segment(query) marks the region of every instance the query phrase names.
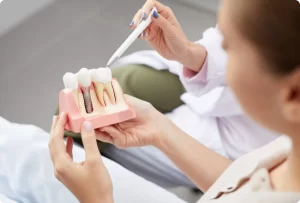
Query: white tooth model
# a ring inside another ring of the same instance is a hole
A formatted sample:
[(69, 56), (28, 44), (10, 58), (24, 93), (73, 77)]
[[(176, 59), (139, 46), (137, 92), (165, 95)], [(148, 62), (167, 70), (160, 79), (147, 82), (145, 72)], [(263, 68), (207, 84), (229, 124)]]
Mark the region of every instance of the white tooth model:
[(86, 113), (92, 113), (93, 111), (93, 106), (91, 98), (90, 90), (91, 82), (91, 78), (90, 73), (88, 69), (83, 68), (78, 72), (77, 77), (77, 79), (79, 83), (82, 87), (82, 91), (84, 102)]
[(82, 68), (77, 74), (78, 83), (82, 86), (84, 87), (88, 87), (90, 86), (92, 81), (91, 82), (91, 78), (90, 73), (88, 69)]
[[(77, 133), (81, 133), (81, 127), (84, 121), (87, 120), (91, 121), (94, 129), (96, 129), (107, 126), (126, 121), (133, 118), (136, 116), (134, 111), (126, 102), (121, 88), (119, 84), (116, 80), (112, 80), (112, 74), (110, 68), (102, 68), (89, 70), (83, 67), (77, 74), (67, 73), (63, 76), (63, 81), (65, 86), (64, 90), (60, 91), (59, 98), (59, 107), (60, 113), (65, 111), (68, 115), (68, 123), (65, 127), (66, 130)], [(74, 104), (72, 96), (76, 99), (77, 106)]]
[(74, 97), (75, 97), (75, 101), (78, 107), (78, 85), (77, 76), (73, 73), (67, 72), (63, 77), (63, 82), (66, 89), (72, 89)]
[(104, 99), (104, 92), (106, 91), (112, 104), (115, 104), (115, 97), (113, 88), (111, 83), (112, 79), (112, 74), (111, 69), (107, 68), (99, 68), (97, 69), (93, 69), (91, 72), (92, 82), (93, 80), (94, 84), (97, 94), (99, 100), (102, 105), (104, 106), (106, 105)]

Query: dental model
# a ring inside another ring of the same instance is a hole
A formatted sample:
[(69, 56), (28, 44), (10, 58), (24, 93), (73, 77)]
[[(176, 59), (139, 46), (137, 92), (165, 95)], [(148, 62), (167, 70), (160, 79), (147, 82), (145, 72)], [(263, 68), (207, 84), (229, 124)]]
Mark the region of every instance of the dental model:
[(64, 85), (66, 89), (71, 89), (75, 99), (76, 104), (78, 105), (78, 85), (77, 76), (75, 74), (68, 72), (63, 76), (63, 79)]
[(82, 68), (78, 73), (77, 78), (79, 83), (82, 87), (81, 88), (83, 96), (84, 105), (85, 107), (86, 113), (92, 113), (93, 111), (93, 106), (91, 98), (90, 90), (91, 82), (90, 72), (86, 68)]
[(111, 69), (107, 68), (97, 68), (99, 69), (95, 69), (91, 70), (91, 77), (94, 83), (96, 90), (98, 98), (99, 99), (101, 104), (104, 106), (105, 104), (103, 94), (104, 96), (104, 91), (106, 91), (109, 97), (112, 104), (115, 104), (115, 98), (114, 93), (111, 82), (112, 78), (112, 74)]
[(60, 113), (64, 112), (68, 114), (68, 122), (65, 129), (76, 133), (80, 133), (82, 123), (86, 120), (90, 121), (95, 129), (110, 125), (111, 125), (135, 118), (135, 113), (133, 109), (129, 107), (125, 99), (121, 88), (117, 81), (112, 78), (112, 74), (110, 68), (101, 68), (89, 70), (83, 67), (77, 74), (67, 73), (63, 76), (63, 80), (65, 88), (60, 92), (59, 99), (59, 105)]

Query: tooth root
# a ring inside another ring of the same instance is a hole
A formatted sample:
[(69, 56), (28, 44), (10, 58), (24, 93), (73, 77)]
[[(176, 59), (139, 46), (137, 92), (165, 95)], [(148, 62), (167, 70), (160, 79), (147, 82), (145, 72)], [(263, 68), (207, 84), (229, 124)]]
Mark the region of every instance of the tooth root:
[(111, 82), (105, 85), (105, 89), (107, 92), (109, 97), (112, 104), (115, 104), (116, 103), (115, 100), (116, 102), (114, 92)]
[(107, 92), (108, 91), (104, 91), (103, 95), (106, 106), (111, 106), (112, 104)]
[(115, 95), (116, 103), (121, 104), (119, 103), (124, 103), (124, 95), (122, 90), (118, 82), (113, 80), (112, 83), (112, 84), (114, 91)]
[(105, 106), (104, 96), (103, 94), (105, 86), (104, 84), (99, 82), (95, 82), (94, 84), (96, 91), (97, 96), (99, 101), (101, 104), (101, 105)]
[(79, 107), (79, 96), (78, 91), (79, 90), (75, 89), (71, 92), (73, 92), (74, 98), (77, 106)]

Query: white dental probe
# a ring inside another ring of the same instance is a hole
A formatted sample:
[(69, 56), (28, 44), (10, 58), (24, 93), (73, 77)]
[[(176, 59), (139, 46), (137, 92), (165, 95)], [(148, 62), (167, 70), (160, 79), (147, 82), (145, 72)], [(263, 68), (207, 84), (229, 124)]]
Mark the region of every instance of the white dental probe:
[(150, 24), (152, 21), (152, 16), (155, 11), (157, 12), (157, 10), (155, 6), (150, 12), (146, 20), (142, 20), (140, 24), (137, 25), (137, 27), (129, 36), (124, 42), (112, 56), (109, 60), (107, 64), (107, 67), (110, 67), (116, 60), (122, 56), (122, 55), (133, 43), (143, 32)]

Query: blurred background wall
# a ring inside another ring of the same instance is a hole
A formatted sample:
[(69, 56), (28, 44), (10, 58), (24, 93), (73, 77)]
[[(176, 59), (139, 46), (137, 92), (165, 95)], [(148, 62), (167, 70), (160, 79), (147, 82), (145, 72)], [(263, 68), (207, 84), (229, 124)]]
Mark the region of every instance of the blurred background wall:
[[(41, 9), (42, 9), (57, 0), (21, 0), (6, 0), (5, 4), (0, 5), (0, 36), (14, 27), (23, 22), (29, 17), (34, 15), (35, 14)], [(213, 12), (216, 12), (220, 0), (174, 0), (186, 5), (195, 6), (199, 8), (199, 9), (203, 9), (203, 8)]]
[(5, 0), (5, 3), (3, 2), (0, 7), (0, 36), (12, 29), (19, 24), (25, 21), (28, 17), (32, 16), (36, 13), (41, 9), (49, 5), (55, 1), (56, 0)]

